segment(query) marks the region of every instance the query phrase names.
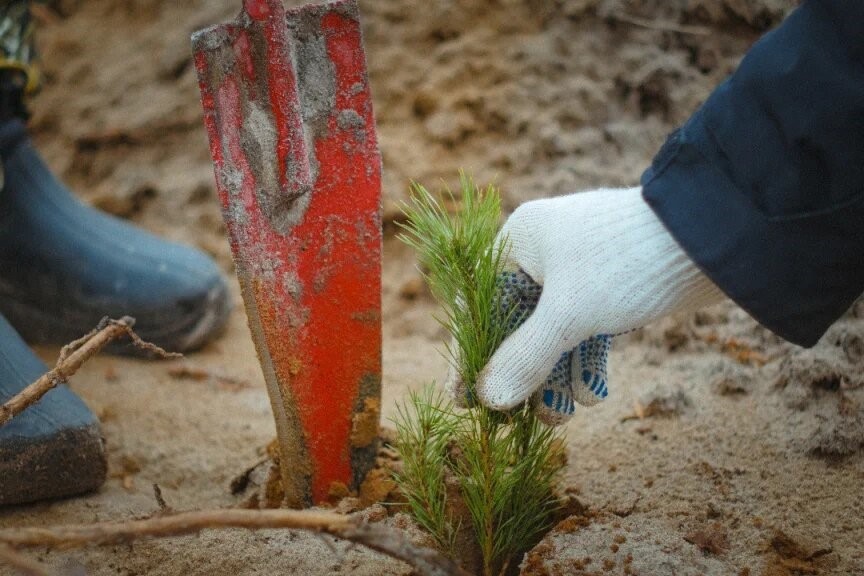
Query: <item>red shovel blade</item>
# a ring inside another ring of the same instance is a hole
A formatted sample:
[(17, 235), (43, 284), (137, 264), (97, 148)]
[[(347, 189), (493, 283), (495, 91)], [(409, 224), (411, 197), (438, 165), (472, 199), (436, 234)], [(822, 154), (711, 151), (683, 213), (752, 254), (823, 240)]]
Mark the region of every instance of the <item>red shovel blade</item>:
[(380, 218), (380, 164), (357, 7), (354, 0), (302, 7), (286, 13), (279, 0), (247, 0), (237, 21), (208, 29), (192, 36), (218, 190), (253, 335), (275, 415), (287, 503), (295, 507), (323, 501), (337, 488), (356, 487), (375, 460), (380, 404), (381, 350), (380, 307), (381, 225)]

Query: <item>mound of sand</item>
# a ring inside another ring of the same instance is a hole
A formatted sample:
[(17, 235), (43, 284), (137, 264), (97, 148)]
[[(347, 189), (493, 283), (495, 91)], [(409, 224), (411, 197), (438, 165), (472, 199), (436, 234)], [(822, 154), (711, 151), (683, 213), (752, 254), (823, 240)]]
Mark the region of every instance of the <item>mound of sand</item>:
[[(727, 303), (685, 318), (672, 318), (616, 342), (611, 359), (611, 397), (601, 406), (578, 414), (566, 430), (570, 455), (566, 483), (584, 505), (584, 512), (559, 525), (523, 562), (525, 574), (708, 574), (724, 575), (864, 574), (864, 523), (861, 376), (864, 372), (861, 306), (840, 321), (814, 350), (803, 351), (783, 343)], [(504, 189), (507, 209), (527, 199), (594, 187), (633, 184), (667, 134), (709, 94), (763, 30), (777, 22), (794, 2), (778, 0), (549, 0), (371, 1), (361, 3), (385, 174), (386, 214), (390, 219), (410, 180), (455, 182), (458, 167), (468, 169), (482, 182), (495, 178)], [(163, 235), (205, 248), (231, 273), (230, 255), (218, 210), (188, 39), (193, 30), (234, 16), (238, 1), (62, 0), (40, 13), (46, 87), (34, 102), (33, 130), (51, 165), (90, 202)], [(71, 383), (101, 417), (109, 452), (110, 479), (100, 492), (88, 497), (0, 511), (3, 527), (139, 517), (159, 510), (151, 486), (158, 483), (168, 504), (177, 510), (243, 504), (248, 495), (231, 493), (231, 480), (259, 460), (274, 433), (267, 397), (240, 306), (222, 340), (178, 364), (103, 357), (88, 365)], [(332, 539), (291, 532), (223, 532), (73, 552), (34, 552), (53, 571), (90, 574), (409, 574), (407, 566)], [(385, 240), (384, 317), (385, 337), (384, 418), (407, 390), (445, 377), (446, 363), (438, 352), (443, 337), (409, 251), (391, 237)], [(411, 523), (399, 517), (384, 520), (407, 529)], [(39, 350), (50, 361), (57, 350)]]

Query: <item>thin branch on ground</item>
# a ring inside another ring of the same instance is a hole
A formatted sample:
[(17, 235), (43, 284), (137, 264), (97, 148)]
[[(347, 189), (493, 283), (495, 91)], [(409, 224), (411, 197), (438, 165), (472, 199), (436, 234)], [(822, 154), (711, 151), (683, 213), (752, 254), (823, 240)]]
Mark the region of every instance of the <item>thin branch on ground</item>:
[(145, 342), (132, 330), (135, 322), (134, 318), (126, 316), (118, 320), (104, 318), (95, 329), (86, 335), (64, 346), (61, 350), (56, 366), (2, 405), (0, 409), (0, 428), (29, 407), (36, 403), (48, 392), (65, 381), (79, 370), (83, 364), (101, 351), (107, 344), (124, 336), (130, 338), (134, 346), (162, 358), (177, 358), (183, 355), (167, 352), (151, 343)]
[[(330, 534), (339, 538), (360, 544), (409, 564), (422, 576), (469, 575), (434, 550), (416, 546), (398, 531), (386, 527), (363, 524), (356, 518), (324, 511), (218, 509), (195, 511), (151, 517), (147, 519), (49, 527), (19, 527), (0, 530), (0, 546), (8, 550), (42, 546), (64, 549), (95, 545), (122, 544), (145, 538), (157, 538), (193, 534), (209, 529), (236, 528), (255, 529), (299, 529)], [(0, 554), (0, 562), (6, 559)]]
[(701, 26), (685, 25), (681, 25), (671, 22), (651, 20), (645, 19), (620, 12), (616, 12), (609, 15), (609, 18), (639, 27), (658, 31), (701, 36), (707, 36), (711, 34), (710, 29)]
[(413, 567), (417, 573), (423, 576), (470, 576), (470, 573), (464, 570), (453, 561), (430, 548), (419, 547), (413, 544), (401, 533), (381, 526), (366, 524), (349, 528), (336, 535), (407, 563)]

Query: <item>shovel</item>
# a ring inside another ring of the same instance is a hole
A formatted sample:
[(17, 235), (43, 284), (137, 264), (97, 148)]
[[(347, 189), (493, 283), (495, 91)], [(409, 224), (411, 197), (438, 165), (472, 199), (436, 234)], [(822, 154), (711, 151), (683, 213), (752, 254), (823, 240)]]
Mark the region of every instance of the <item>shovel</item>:
[(217, 187), (248, 318), (276, 421), (285, 506), (302, 507), (322, 502), (356, 488), (373, 465), (377, 453), (381, 378), (381, 261), (380, 162), (356, 0), (344, 0), (285, 11), (280, 0), (245, 0), (237, 20), (195, 33), (192, 40)]

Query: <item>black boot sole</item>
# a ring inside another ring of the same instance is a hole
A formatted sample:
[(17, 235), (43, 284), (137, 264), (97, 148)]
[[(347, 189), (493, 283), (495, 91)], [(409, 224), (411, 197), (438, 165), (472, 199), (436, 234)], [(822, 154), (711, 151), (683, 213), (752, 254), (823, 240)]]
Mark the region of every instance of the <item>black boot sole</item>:
[(95, 422), (84, 427), (61, 431), (38, 440), (4, 439), (0, 447), (0, 506), (29, 503), (41, 500), (74, 496), (95, 491), (104, 483), (107, 472), (104, 444), (99, 424)]

